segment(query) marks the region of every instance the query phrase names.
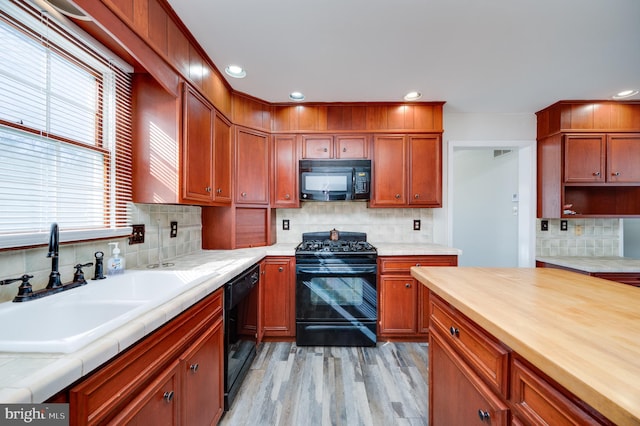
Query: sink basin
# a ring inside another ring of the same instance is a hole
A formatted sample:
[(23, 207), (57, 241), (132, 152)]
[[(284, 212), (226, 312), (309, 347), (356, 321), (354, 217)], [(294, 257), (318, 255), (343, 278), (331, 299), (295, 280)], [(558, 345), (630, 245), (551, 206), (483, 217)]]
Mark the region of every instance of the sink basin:
[(17, 303), (8, 302), (0, 303), (0, 346), (0, 351), (11, 352), (57, 352), (68, 353), (76, 351), (139, 316), (172, 299), (190, 287), (194, 278), (185, 273), (177, 271), (128, 271), (124, 274), (97, 281), (89, 281), (87, 285), (32, 301)]

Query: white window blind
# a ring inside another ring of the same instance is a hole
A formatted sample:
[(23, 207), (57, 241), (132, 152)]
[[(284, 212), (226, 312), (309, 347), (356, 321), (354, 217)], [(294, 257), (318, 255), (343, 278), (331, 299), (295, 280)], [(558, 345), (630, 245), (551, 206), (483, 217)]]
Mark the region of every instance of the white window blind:
[(0, 107), (0, 248), (26, 246), (44, 242), (52, 221), (59, 223), (62, 241), (89, 239), (129, 234), (128, 204), (131, 200), (131, 84), (129, 74), (113, 64), (112, 59), (98, 52), (89, 44), (28, 3), (18, 0), (0, 5)]

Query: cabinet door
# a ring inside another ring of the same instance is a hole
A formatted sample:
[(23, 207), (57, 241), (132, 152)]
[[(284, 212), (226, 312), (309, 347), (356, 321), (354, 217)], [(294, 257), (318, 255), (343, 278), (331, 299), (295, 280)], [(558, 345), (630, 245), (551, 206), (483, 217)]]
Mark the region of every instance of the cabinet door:
[(508, 417), (508, 407), (473, 371), (440, 336), (437, 330), (431, 329), (429, 335), (429, 424), (434, 425), (506, 425)]
[(423, 334), (428, 334), (429, 328), (429, 321), (430, 315), (429, 308), (430, 302), (429, 291), (428, 287), (425, 286), (418, 282), (417, 283), (419, 287), (418, 294), (419, 303), (418, 308), (418, 333)]
[(311, 136), (307, 135), (302, 135), (302, 157), (306, 159), (326, 159), (333, 158), (333, 136), (325, 135), (315, 135)]
[(353, 135), (351, 136), (336, 136), (335, 141), (336, 158), (345, 159), (368, 159), (368, 144), (369, 138), (365, 135)]
[(214, 200), (218, 203), (231, 204), (231, 196), (232, 185), (231, 187), (232, 173), (232, 140), (231, 123), (219, 114), (216, 113), (214, 124), (214, 147), (215, 151), (214, 184)]
[(183, 190), (183, 199), (192, 201), (208, 203), (213, 200), (212, 182), (213, 178), (212, 170), (213, 154), (213, 140), (212, 135), (214, 110), (212, 105), (189, 86), (185, 85), (183, 111)]
[(406, 184), (406, 150), (405, 137), (402, 135), (376, 135), (374, 139), (373, 182), (373, 198), (371, 202), (371, 206), (402, 206), (406, 204), (405, 186)]
[(236, 168), (235, 172), (236, 182), (236, 202), (239, 204), (256, 204), (267, 205), (269, 202), (269, 175), (268, 136), (263, 133), (244, 128), (238, 128), (236, 139)]
[(274, 159), (273, 164), (273, 207), (280, 208), (288, 208), (299, 207), (298, 186), (298, 160), (296, 139), (296, 135), (276, 135), (274, 138), (273, 155)]
[(181, 358), (181, 366), (183, 377), (183, 391), (181, 397), (181, 409), (183, 421), (182, 425), (215, 425), (222, 415), (224, 408), (224, 354), (223, 321), (220, 317), (210, 329), (205, 332)]
[(608, 135), (607, 146), (607, 181), (618, 183), (640, 183), (640, 134), (613, 134)]
[(529, 424), (570, 425), (579, 425), (600, 424), (599, 422), (568, 398), (553, 385), (544, 379), (533, 370), (519, 360), (515, 358), (512, 363), (512, 401), (515, 407), (514, 411)]
[(264, 265), (264, 281), (261, 290), (262, 293), (260, 309), (264, 336), (280, 336), (291, 337), (295, 336), (295, 285), (293, 259), (288, 257), (275, 257), (271, 258), (266, 258)]
[(441, 179), (442, 173), (441, 141), (439, 135), (408, 135), (409, 159), (409, 165), (408, 200), (409, 204), (416, 205), (434, 207), (440, 207), (442, 204), (442, 183)]
[(122, 425), (141, 426), (152, 425), (167, 426), (179, 424), (178, 419), (179, 390), (179, 372), (178, 361), (175, 361), (162, 373), (144, 390), (115, 417), (107, 424), (114, 425)]
[(578, 183), (595, 182), (605, 182), (605, 145), (606, 139), (604, 134), (586, 134), (584, 135), (566, 135), (564, 142), (564, 181), (569, 183), (574, 182)]
[(379, 333), (383, 335), (394, 334), (411, 334), (416, 333), (418, 284), (412, 277), (392, 276), (381, 276), (380, 282), (379, 325)]

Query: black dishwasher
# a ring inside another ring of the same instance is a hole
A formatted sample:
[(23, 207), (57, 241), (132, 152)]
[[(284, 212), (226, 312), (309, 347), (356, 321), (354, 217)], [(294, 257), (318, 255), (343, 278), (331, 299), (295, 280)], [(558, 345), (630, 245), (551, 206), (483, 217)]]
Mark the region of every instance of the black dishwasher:
[(225, 284), (224, 320), (225, 334), (225, 394), (224, 401), (225, 411), (228, 411), (256, 355), (256, 345), (258, 298), (258, 284), (260, 275), (259, 266), (256, 264)]

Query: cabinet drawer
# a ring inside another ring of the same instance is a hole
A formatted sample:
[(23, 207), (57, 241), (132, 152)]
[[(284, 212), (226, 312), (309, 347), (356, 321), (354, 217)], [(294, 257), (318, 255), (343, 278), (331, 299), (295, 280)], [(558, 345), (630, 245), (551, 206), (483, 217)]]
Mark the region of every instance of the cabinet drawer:
[(517, 415), (526, 424), (573, 425), (590, 425), (607, 424), (606, 420), (602, 422), (593, 417), (585, 410), (558, 390), (556, 386), (551, 384), (530, 367), (515, 357), (511, 365), (512, 377), (512, 402)]
[(432, 327), (438, 329), (447, 339), (448, 343), (458, 350), (466, 360), (485, 380), (491, 384), (506, 397), (508, 396), (508, 350), (501, 345), (494, 339), (482, 331), (476, 326), (432, 293), (430, 300), (430, 318)]
[(379, 269), (381, 274), (390, 273), (410, 273), (410, 268), (414, 266), (457, 266), (457, 256), (453, 255), (436, 255), (432, 256), (399, 256), (379, 257)]

